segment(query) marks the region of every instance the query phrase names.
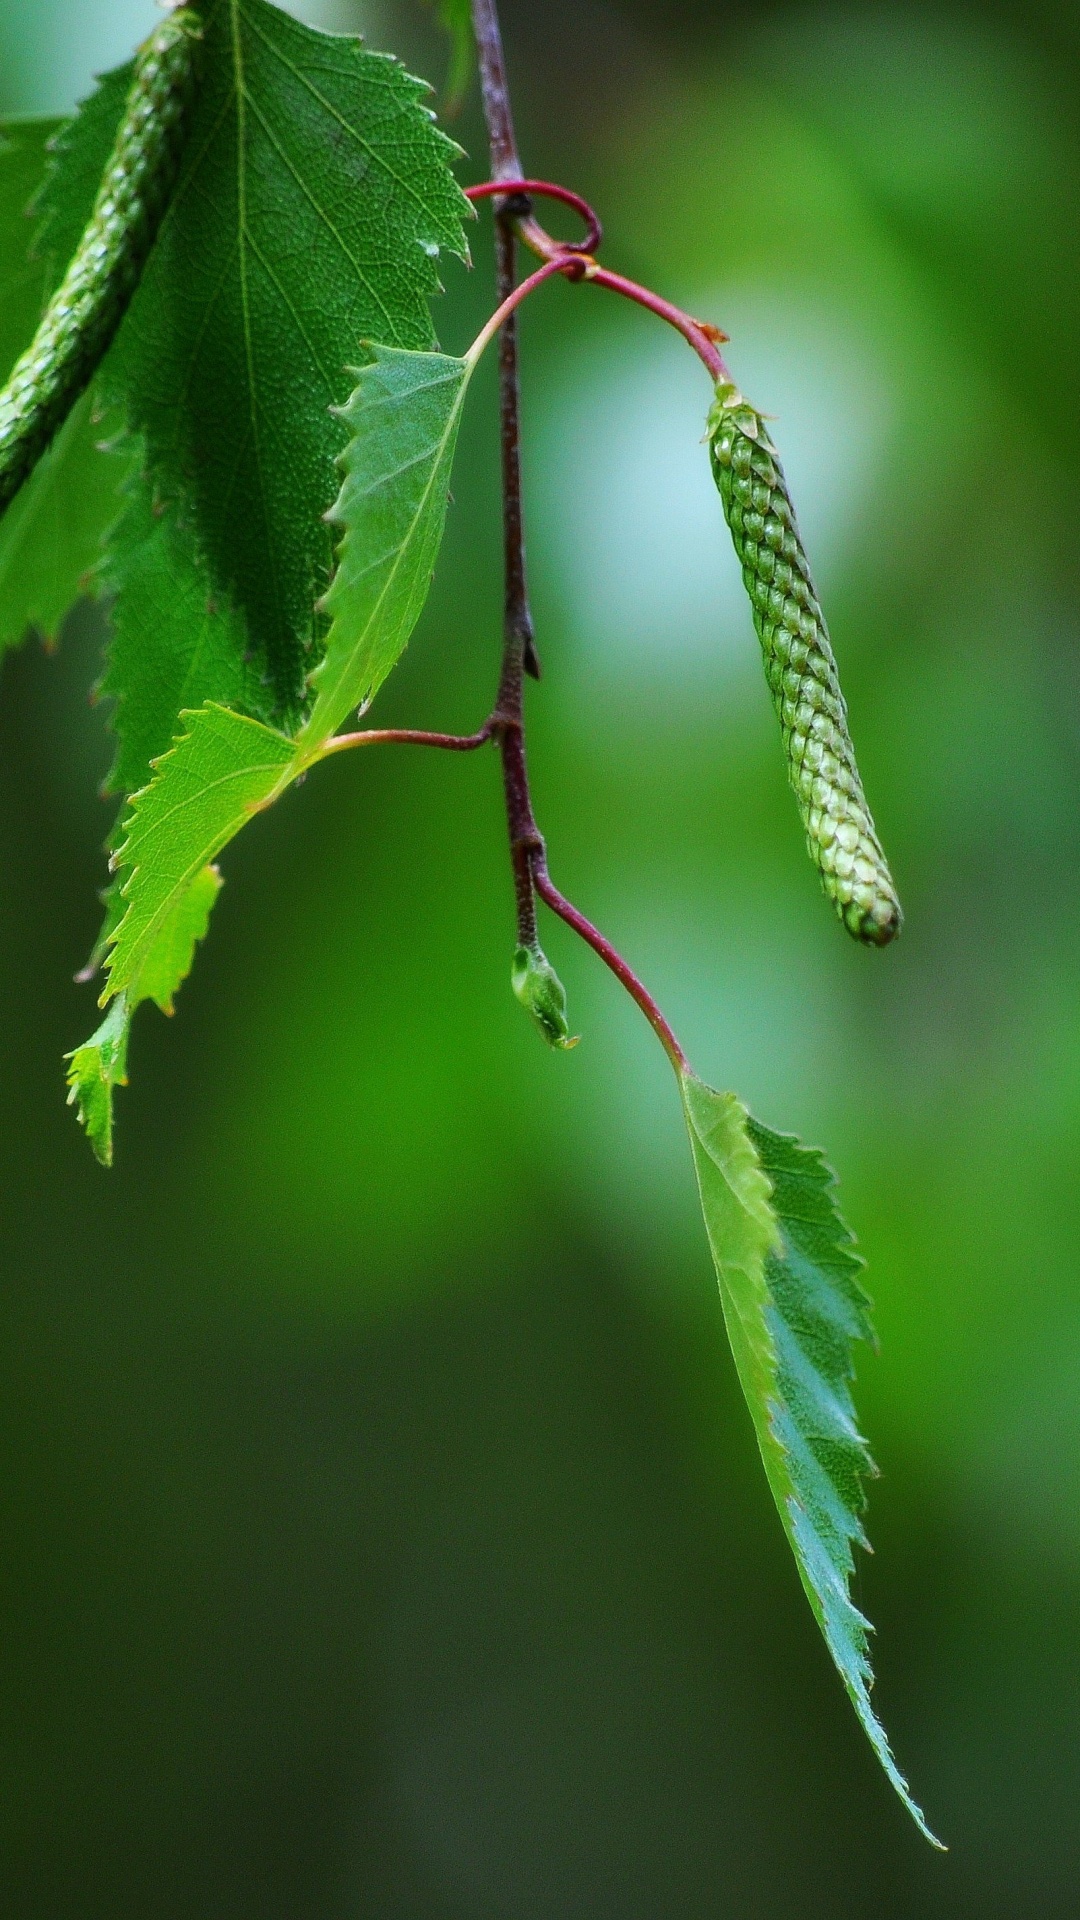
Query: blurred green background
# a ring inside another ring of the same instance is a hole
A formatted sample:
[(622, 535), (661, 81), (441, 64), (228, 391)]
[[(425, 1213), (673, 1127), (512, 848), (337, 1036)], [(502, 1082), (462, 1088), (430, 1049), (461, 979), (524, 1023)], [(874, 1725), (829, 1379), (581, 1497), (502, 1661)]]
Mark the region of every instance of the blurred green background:
[[(1080, 686), (1076, 514), (1080, 465), (1080, 19), (1066, 1), (875, 8), (506, 0), (504, 21), (527, 164), (586, 191), (605, 213), (609, 259), (727, 327), (736, 377), (772, 415), (832, 623), (867, 784), (908, 908), (904, 940), (881, 956), (844, 940), (806, 863), (746, 607), (700, 442), (708, 384), (680, 342), (602, 295), (555, 285), (523, 320), (529, 534), (545, 683), (529, 696), (535, 790), (556, 876), (653, 984), (702, 1073), (829, 1150), (868, 1263), (883, 1351), (861, 1362), (858, 1405), (880, 1465), (858, 1593), (877, 1626), (878, 1703), (915, 1790), (952, 1852), (933, 1856), (892, 1797), (855, 1723), (798, 1587), (728, 1360), (674, 1085), (648, 1030), (591, 956), (548, 923), (582, 1048), (548, 1057), (509, 994), (512, 912), (495, 760), (372, 754), (332, 763), (228, 852), (228, 886), (174, 1022), (139, 1018), (114, 1174), (98, 1170), (65, 1105), (60, 1056), (91, 1029), (91, 995), (70, 982), (97, 929), (107, 717), (87, 704), (103, 641), (98, 614), (79, 609), (52, 659), (33, 643), (6, 662), (0, 720), (2, 1387), (0, 1911), (16, 1920), (622, 1920), (1064, 1920), (1080, 1911)], [(379, 717), (471, 729), (486, 713), (497, 665), (500, 595), (492, 371), (467, 421), (448, 540), (431, 604)], [(149, 0), (0, 0), (0, 111), (63, 111), (152, 24)], [(445, 48), (418, 7), (296, 5), (321, 25), (357, 26), (439, 79)], [(439, 332), (460, 350), (492, 300), (487, 220), (471, 276), (449, 262)], [(456, 130), (482, 175), (484, 142), (474, 99)]]

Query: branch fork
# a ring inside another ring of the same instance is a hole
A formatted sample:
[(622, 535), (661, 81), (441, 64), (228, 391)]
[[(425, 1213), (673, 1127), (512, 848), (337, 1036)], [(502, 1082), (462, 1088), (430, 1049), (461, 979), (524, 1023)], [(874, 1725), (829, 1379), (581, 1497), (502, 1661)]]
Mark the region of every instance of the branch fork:
[[(601, 221), (587, 201), (568, 188), (524, 176), (518, 155), (495, 0), (471, 0), (491, 158), (491, 180), (466, 189), (470, 201), (494, 201), (497, 308), (466, 355), (474, 363), (498, 334), (505, 578), (503, 662), (495, 705), (485, 724), (472, 735), (456, 735), (408, 729), (376, 729), (340, 735), (326, 745), (326, 754), (377, 744), (403, 744), (463, 753), (496, 743), (501, 757), (510, 854), (515, 892), (519, 957), (531, 955), (551, 973), (538, 944), (537, 899), (583, 939), (619, 980), (651, 1025), (677, 1073), (685, 1073), (689, 1065), (673, 1030), (646, 987), (603, 934), (557, 889), (548, 871), (546, 846), (532, 806), (527, 762), (524, 708), (524, 677), (541, 677), (527, 584), (521, 473), (517, 309), (533, 292), (553, 277), (603, 287), (635, 302), (675, 327), (696, 351), (715, 382), (731, 380), (717, 347), (727, 336), (636, 283), (601, 267), (595, 257), (604, 239)], [(533, 197), (549, 199), (573, 209), (585, 224), (584, 238), (573, 244), (551, 236), (533, 214)], [(517, 247), (520, 241), (542, 262), (524, 281), (517, 281)]]

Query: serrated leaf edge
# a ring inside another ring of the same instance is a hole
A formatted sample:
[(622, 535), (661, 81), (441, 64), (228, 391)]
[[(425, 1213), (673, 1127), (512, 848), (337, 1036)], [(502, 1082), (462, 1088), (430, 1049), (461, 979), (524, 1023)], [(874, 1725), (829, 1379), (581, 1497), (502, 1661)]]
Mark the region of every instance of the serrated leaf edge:
[[(774, 1204), (775, 1189), (750, 1129), (765, 1133), (735, 1094), (717, 1094), (688, 1069), (680, 1077), (683, 1105), (693, 1148), (695, 1140), (717, 1170), (750, 1229), (755, 1271), (749, 1271), (744, 1254), (738, 1261), (763, 1309), (757, 1326), (749, 1326), (724, 1281), (721, 1255), (709, 1234), (725, 1318), (741, 1384), (751, 1414), (766, 1475), (795, 1558), (800, 1580), (856, 1714), (887, 1777), (926, 1839), (943, 1851), (896, 1765), (886, 1734), (869, 1701), (873, 1678), (865, 1639), (872, 1627), (850, 1599), (851, 1541), (865, 1540), (858, 1514), (844, 1507), (843, 1530), (848, 1544), (840, 1560), (847, 1578), (825, 1548), (799, 1497), (793, 1470), (792, 1426), (801, 1441), (790, 1407), (784, 1402), (778, 1324), (798, 1343), (797, 1335), (786, 1321), (769, 1280), (769, 1262), (783, 1256), (787, 1239)], [(861, 1266), (851, 1234), (835, 1206), (836, 1179), (820, 1151), (803, 1147), (793, 1135), (771, 1136), (809, 1163), (832, 1212), (833, 1248)], [(730, 1166), (718, 1157), (693, 1116), (702, 1096), (720, 1104), (718, 1115), (734, 1126), (734, 1160)], [(733, 1310), (754, 1367), (756, 1392), (744, 1378), (732, 1318)], [(707, 1227), (709, 1215), (696, 1148), (693, 1157)], [(868, 1451), (858, 1435), (864, 1455), (860, 1476), (875, 1471)], [(854, 1654), (855, 1671), (846, 1657), (845, 1636)], [(863, 1492), (858, 1512), (866, 1505)]]

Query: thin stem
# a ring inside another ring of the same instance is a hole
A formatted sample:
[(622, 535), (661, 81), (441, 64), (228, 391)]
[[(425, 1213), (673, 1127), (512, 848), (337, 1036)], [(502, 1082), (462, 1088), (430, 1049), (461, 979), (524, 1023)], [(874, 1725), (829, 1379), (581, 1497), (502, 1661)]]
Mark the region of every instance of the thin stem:
[(389, 729), (369, 730), (334, 736), (321, 749), (320, 758), (361, 747), (383, 744), (397, 744), (433, 748), (456, 752), (468, 752), (478, 749), (491, 741), (494, 736), (494, 724), (489, 720), (477, 733), (465, 736), (411, 729)]
[(492, 181), (520, 178), (522, 171), (517, 146), (496, 0), (472, 0), (473, 22), (478, 54), (484, 109), (489, 138)]
[(678, 330), (698, 354), (716, 382), (731, 383), (731, 375), (713, 339), (718, 330), (706, 327), (673, 304), (639, 284), (599, 266), (588, 265), (582, 277), (591, 283), (615, 292), (647, 309)]
[(497, 333), (505, 326), (526, 298), (544, 282), (558, 274), (565, 274), (569, 277), (580, 277), (585, 271), (584, 263), (574, 255), (548, 261), (529, 277), (514, 288), (498, 307), (472, 344), (466, 356), (467, 360), (475, 364)]
[[(466, 195), (473, 201), (496, 196), (505, 188), (516, 196), (543, 195), (575, 208), (588, 228), (582, 243), (556, 241), (534, 222), (515, 221), (517, 235), (553, 270), (575, 281), (586, 281), (615, 292), (653, 313), (678, 330), (698, 354), (715, 381), (729, 383), (732, 377), (716, 347), (728, 337), (717, 328), (698, 320), (648, 288), (600, 266), (593, 257), (602, 242), (602, 225), (593, 208), (583, 197), (554, 183), (520, 178), (489, 182), (466, 189)], [(536, 274), (522, 284), (531, 292), (541, 281)], [(490, 335), (487, 328), (473, 351), (482, 351)], [(497, 314), (489, 325), (494, 330), (501, 322)]]
[(688, 1061), (670, 1025), (643, 983), (609, 941), (555, 887), (548, 874), (543, 851), (533, 856), (532, 875), (536, 891), (553, 912), (575, 931), (597, 954), (628, 992), (651, 1025), (677, 1073), (688, 1071)]
[[(503, 660), (495, 713), (502, 760), (505, 798), (520, 945), (534, 947), (538, 939), (531, 863), (533, 854), (542, 844), (531, 803), (524, 734), (524, 675), (530, 668), (537, 678), (539, 673), (528, 593), (525, 557), (520, 454), (520, 413), (516, 314), (511, 304), (513, 293), (503, 293), (511, 314), (500, 336), (501, 447), (504, 512), (504, 551), (505, 583)], [(516, 245), (512, 226), (501, 218), (495, 225), (499, 292), (514, 284)]]
[[(521, 946), (537, 944), (536, 894), (598, 953), (645, 1014), (677, 1072), (685, 1070), (687, 1061), (669, 1024), (643, 984), (602, 934), (553, 886), (547, 871), (545, 847), (532, 808), (524, 736), (524, 674), (535, 659), (525, 566), (520, 457), (520, 417), (516, 307), (525, 290), (516, 288), (516, 237), (542, 256), (550, 273), (560, 272), (574, 279), (600, 276), (593, 259), (552, 239), (531, 216), (515, 137), (496, 0), (471, 0), (495, 186), (507, 186), (507, 200), (496, 194), (496, 256), (499, 309), (493, 324), (500, 325), (500, 381), (506, 589), (503, 663), (497, 702), (490, 724), (500, 746)], [(676, 324), (700, 353), (704, 347), (720, 360), (697, 324), (641, 289), (630, 293)], [(611, 275), (600, 282), (626, 293), (634, 286)], [(599, 242), (599, 224), (586, 208), (591, 238)], [(548, 274), (540, 274), (523, 284), (529, 289)]]
[(595, 211), (583, 197), (573, 191), (551, 182), (531, 179), (516, 179), (504, 181), (494, 180), (464, 188), (465, 197), (473, 201), (510, 194), (529, 198), (535, 196), (552, 199), (570, 207), (580, 215), (586, 227), (586, 233), (582, 241), (571, 244), (551, 240), (552, 258), (559, 251), (571, 251), (591, 256), (599, 250), (603, 239), (602, 225)]
[[(507, 315), (501, 329), (499, 363), (505, 583), (503, 664), (493, 721), (500, 745), (520, 945), (536, 944), (536, 917), (531, 865), (533, 853), (542, 845), (531, 804), (524, 740), (524, 674), (539, 675), (526, 575), (520, 451), (520, 404), (517, 329), (514, 300), (516, 276), (516, 242), (507, 204), (496, 197), (496, 269), (498, 301)], [(493, 182), (521, 178), (496, 0), (472, 0)], [(518, 195), (517, 213), (529, 207)], [(545, 259), (552, 272), (559, 270), (549, 255)]]

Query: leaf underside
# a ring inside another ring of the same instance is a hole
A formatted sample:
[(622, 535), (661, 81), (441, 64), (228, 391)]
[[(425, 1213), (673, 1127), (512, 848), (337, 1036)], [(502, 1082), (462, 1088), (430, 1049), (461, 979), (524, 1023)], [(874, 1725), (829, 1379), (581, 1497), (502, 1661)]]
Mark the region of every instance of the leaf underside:
[(113, 598), (106, 666), (98, 691), (115, 701), (110, 723), (119, 743), (108, 781), (109, 791), (130, 794), (150, 781), (152, 763), (167, 751), (177, 732), (180, 713), (211, 701), (268, 719), (272, 698), (255, 663), (246, 657), (244, 625), (226, 602), (215, 599), (190, 519), (179, 502), (155, 504), (140, 461), (127, 482), (123, 511), (112, 530), (98, 578), (99, 588)]
[(111, 1001), (101, 1026), (88, 1042), (68, 1056), (69, 1105), (75, 1105), (97, 1159), (105, 1166), (113, 1165), (113, 1091), (127, 1082), (127, 1049), (133, 1013), (143, 1000), (151, 999), (167, 1014), (172, 1014), (174, 995), (191, 970), (196, 945), (206, 936), (211, 912), (223, 884), (216, 868), (209, 864), (190, 882), (164, 916), (139, 968), (136, 983)]
[(126, 1084), (126, 1061), (131, 1015), (125, 995), (121, 995), (110, 1006), (102, 1023), (88, 1042), (68, 1055), (68, 1104), (75, 1107), (96, 1157), (107, 1168), (113, 1164), (113, 1093), (116, 1087)]
[(154, 962), (159, 942), (167, 935), (173, 913), (180, 912), (190, 886), (253, 813), (268, 803), (295, 763), (294, 744), (275, 730), (216, 705), (208, 705), (183, 717), (187, 729), (157, 765), (153, 782), (134, 797), (115, 862), (122, 876), (121, 893), (127, 905), (108, 958), (105, 1000), (125, 991), (131, 999), (139, 992), (146, 968)]
[(371, 363), (356, 374), (358, 384), (340, 419), (353, 435), (339, 463), (345, 478), (329, 519), (344, 530), (335, 578), (323, 604), (332, 621), (325, 657), (313, 677), (315, 705), (301, 739), (320, 745), (351, 711), (367, 704), (399, 659), (425, 603), (445, 524), (449, 483), (471, 363), (446, 356), (375, 346)]
[(263, 0), (205, 0), (201, 84), (191, 119), (187, 159), (150, 262), (103, 374), (106, 390), (145, 439), (150, 472), (160, 498), (186, 497), (213, 590), (244, 626), (244, 652), (257, 650), (271, 685), (276, 718), (295, 719), (321, 632), (314, 609), (333, 572), (332, 534), (324, 519), (337, 491), (336, 467), (348, 431), (333, 410), (346, 403), (360, 346), (367, 338), (420, 349), (433, 342), (428, 300), (438, 289), (436, 258), (444, 248), (465, 256), (465, 201), (448, 165), (456, 151), (423, 104), (428, 89), (390, 57), (367, 52), (359, 41), (307, 28)]
[[(135, 297), (99, 377), (99, 389), (127, 427), (115, 473), (111, 534), (95, 583), (112, 601), (112, 631), (100, 691), (112, 699), (117, 748), (109, 787), (136, 798), (113, 840), (115, 873), (95, 962), (107, 964), (106, 1000), (123, 1001), (122, 1043), (109, 1023), (72, 1061), (74, 1094), (101, 1150), (105, 1112), (111, 1153), (111, 1090), (122, 1081), (130, 1019), (143, 998), (170, 1008), (220, 885), (210, 863), (243, 822), (297, 771), (295, 744), (263, 723), (295, 724), (307, 699), (306, 683), (332, 627), (346, 702), (355, 682), (368, 697), (401, 652), (424, 600), (443, 525), (446, 495), (418, 513), (408, 474), (399, 478), (410, 527), (397, 515), (405, 556), (392, 555), (379, 606), (360, 601), (377, 572), (360, 562), (357, 541), (394, 520), (389, 475), (359, 532), (343, 520), (356, 594), (340, 590), (326, 614), (315, 605), (331, 583), (336, 535), (327, 514), (363, 460), (352, 447), (343, 488), (337, 465), (353, 434), (367, 432), (349, 371), (374, 340), (412, 351), (430, 348), (439, 251), (467, 256), (463, 222), (471, 213), (449, 167), (457, 149), (434, 125), (424, 84), (358, 41), (309, 30), (264, 0), (203, 0), (202, 76), (179, 185)], [(131, 65), (106, 76), (60, 136), (40, 203), (43, 258), (61, 271), (78, 241), (128, 97)], [(400, 405), (426, 425), (425, 400), (401, 387)], [(307, 731), (305, 765), (317, 756), (320, 738)]]
[(109, 1004), (105, 1020), (90, 1041), (69, 1056), (69, 1091), (98, 1159), (112, 1165), (113, 1141), (112, 1094), (125, 1082), (128, 1038), (133, 1015), (142, 1001), (151, 1000), (171, 1015), (175, 993), (190, 972), (197, 944), (204, 938), (222, 882), (213, 858), (287, 779), (297, 759), (294, 744), (277, 732), (223, 707), (210, 705), (182, 716), (187, 730), (154, 767), (151, 783), (135, 797), (116, 837), (121, 842), (113, 861), (118, 873), (106, 897), (106, 925), (91, 967), (104, 960), (108, 976), (101, 1004)]
[(850, 1389), (855, 1341), (873, 1339), (869, 1302), (858, 1280), (862, 1265), (833, 1199), (834, 1180), (821, 1155), (756, 1123), (734, 1095), (715, 1093), (689, 1072), (682, 1076), (682, 1091), (704, 1215), (737, 1371), (751, 1413), (765, 1469), (808, 1599), (862, 1725), (889, 1779), (926, 1837), (938, 1846), (897, 1767), (870, 1701), (869, 1625), (850, 1600), (854, 1544), (865, 1545), (863, 1479), (874, 1471), (867, 1447), (857, 1429)]

